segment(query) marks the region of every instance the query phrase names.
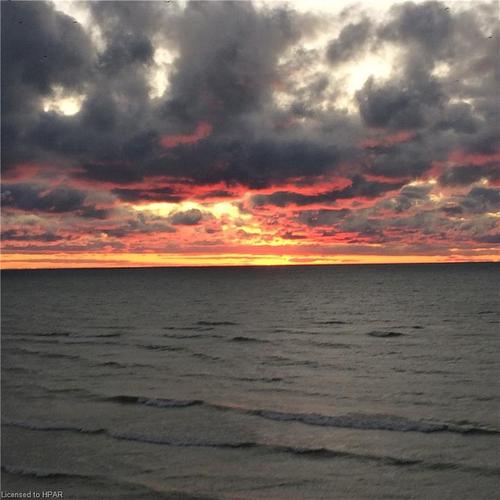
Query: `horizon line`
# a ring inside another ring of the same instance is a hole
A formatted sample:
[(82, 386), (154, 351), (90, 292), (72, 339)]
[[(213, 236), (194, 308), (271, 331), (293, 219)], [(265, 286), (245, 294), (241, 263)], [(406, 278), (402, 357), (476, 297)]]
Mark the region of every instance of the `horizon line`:
[(421, 262), (364, 262), (310, 263), (293, 263), (271, 264), (229, 264), (219, 265), (215, 264), (211, 265), (202, 264), (198, 265), (161, 265), (139, 266), (113, 266), (57, 267), (34, 267), (2, 268), (0, 265), (0, 272), (13, 271), (59, 271), (82, 270), (107, 270), (158, 269), (206, 269), (245, 268), (274, 268), (278, 267), (282, 268), (295, 267), (334, 267), (357, 266), (424, 266), (447, 265), (486, 264), (500, 264), (500, 261), (491, 260), (487, 261), (467, 261), (451, 261)]

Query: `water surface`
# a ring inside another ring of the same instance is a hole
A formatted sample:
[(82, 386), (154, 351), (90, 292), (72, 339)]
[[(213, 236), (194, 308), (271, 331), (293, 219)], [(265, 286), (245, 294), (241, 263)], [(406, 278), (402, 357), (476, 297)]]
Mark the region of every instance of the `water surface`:
[(163, 269), (32, 271), (2, 272), (2, 487), (4, 491), (63, 490), (66, 498), (362, 499), (494, 499), (500, 490), (499, 299), (500, 266), (492, 264), (449, 265)]

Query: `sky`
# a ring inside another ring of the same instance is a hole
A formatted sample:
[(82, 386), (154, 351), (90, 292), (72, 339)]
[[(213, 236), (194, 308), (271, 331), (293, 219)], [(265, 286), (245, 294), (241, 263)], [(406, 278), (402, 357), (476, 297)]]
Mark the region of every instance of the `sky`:
[(110, 267), (192, 265), (244, 265), (491, 261), (500, 261), (500, 35), (498, 2), (467, 2), (311, 1), (287, 2), (153, 2), (1, 2), (2, 128), (2, 268)]

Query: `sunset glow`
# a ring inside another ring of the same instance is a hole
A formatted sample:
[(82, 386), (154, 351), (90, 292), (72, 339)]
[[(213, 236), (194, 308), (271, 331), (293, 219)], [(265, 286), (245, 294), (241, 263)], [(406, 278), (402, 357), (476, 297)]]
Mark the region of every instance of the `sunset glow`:
[(421, 2), (400, 4), (390, 2), (353, 4), (326, 2), (281, 4), (277, 2), (148, 2), (141, 5), (140, 16), (131, 2), (2, 3), (2, 268), (266, 265), (500, 261), (500, 160), (497, 4)]

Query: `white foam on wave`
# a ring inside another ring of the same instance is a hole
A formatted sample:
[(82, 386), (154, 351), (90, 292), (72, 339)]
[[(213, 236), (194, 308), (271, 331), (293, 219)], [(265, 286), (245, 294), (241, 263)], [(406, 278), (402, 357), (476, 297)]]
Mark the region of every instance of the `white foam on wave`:
[(366, 430), (381, 430), (405, 432), (417, 432), (428, 433), (435, 432), (478, 433), (482, 432), (487, 433), (497, 433), (497, 431), (475, 426), (436, 422), (417, 421), (398, 416), (379, 414), (349, 414), (337, 416), (329, 416), (318, 414), (291, 413), (267, 410), (253, 410), (248, 412), (271, 420), (282, 421), (297, 421), (308, 425), (357, 429)]

